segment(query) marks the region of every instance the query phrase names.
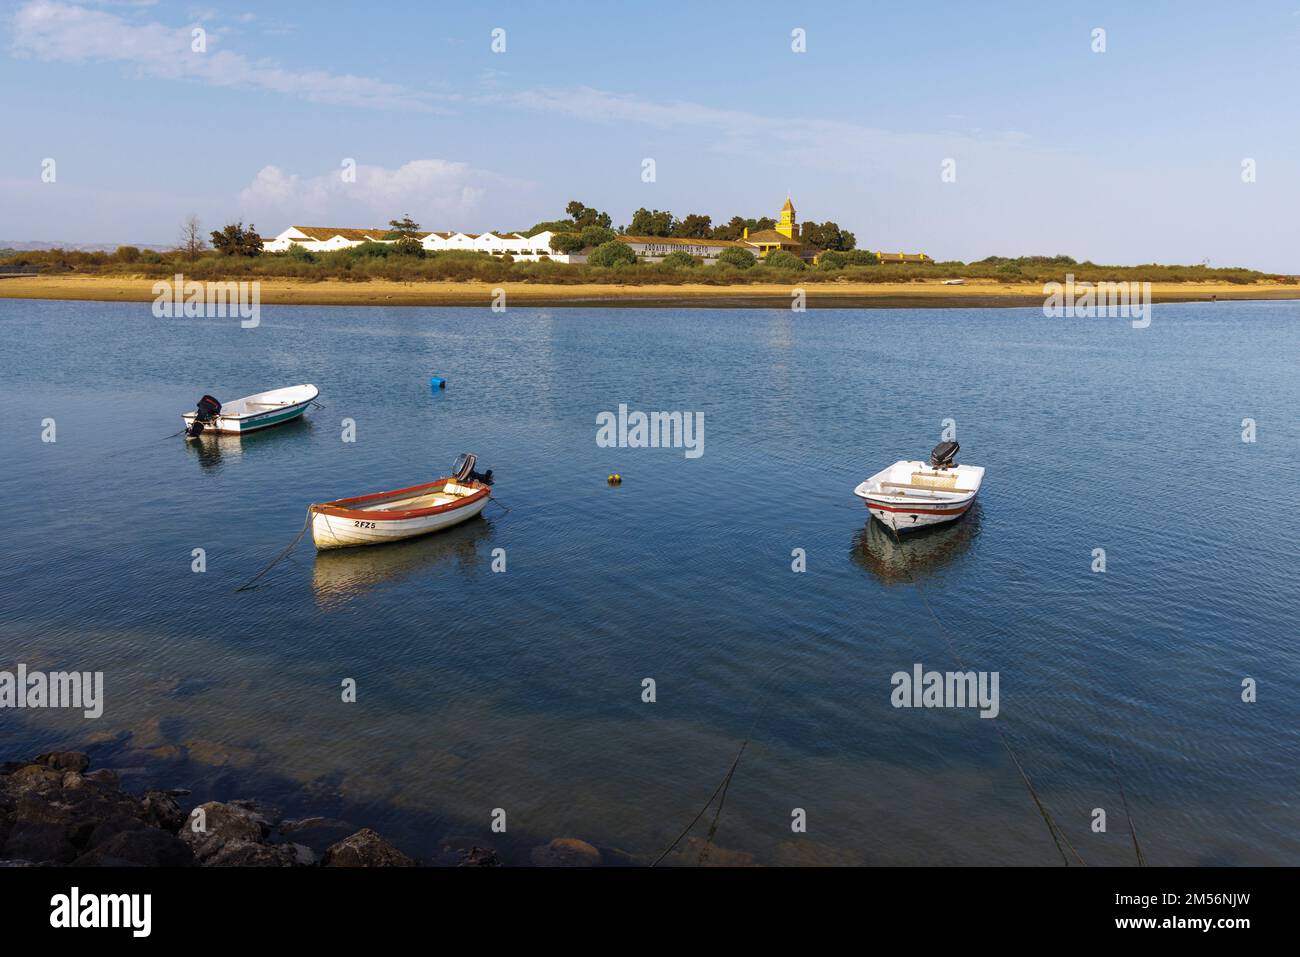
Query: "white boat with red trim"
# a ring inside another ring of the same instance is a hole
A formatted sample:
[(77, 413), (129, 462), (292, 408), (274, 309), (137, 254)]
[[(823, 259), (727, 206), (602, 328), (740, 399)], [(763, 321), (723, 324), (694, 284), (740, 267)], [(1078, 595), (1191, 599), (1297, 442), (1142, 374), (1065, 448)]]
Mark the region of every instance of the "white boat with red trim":
[(206, 430), (220, 434), (244, 434), (297, 419), (319, 395), (319, 391), (313, 384), (302, 384), (264, 392), (223, 403), (210, 395), (205, 395), (198, 401), (196, 410), (182, 414), (187, 438), (196, 438)]
[(477, 460), (475, 454), (465, 453), (457, 459), (451, 476), (411, 487), (310, 505), (312, 538), (317, 550), (393, 542), (446, 529), (479, 515), (489, 502), (493, 478), (491, 470), (481, 474), (474, 470)]
[(854, 489), (854, 494), (863, 499), (873, 516), (898, 533), (954, 520), (965, 514), (973, 504), (979, 491), (985, 472), (984, 467), (958, 464), (954, 460), (960, 445), (953, 441), (940, 443), (933, 451), (928, 464), (920, 461), (899, 461), (866, 479)]

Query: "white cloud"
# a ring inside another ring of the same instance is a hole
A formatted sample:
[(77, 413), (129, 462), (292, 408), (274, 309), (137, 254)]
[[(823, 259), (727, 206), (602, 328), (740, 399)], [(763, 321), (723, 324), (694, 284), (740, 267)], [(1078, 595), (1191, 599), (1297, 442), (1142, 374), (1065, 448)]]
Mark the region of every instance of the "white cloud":
[(198, 53), (191, 51), (191, 30), (197, 23), (174, 27), (155, 22), (138, 23), (109, 12), (52, 0), (32, 0), (21, 7), (14, 17), (14, 51), (44, 60), (69, 63), (116, 62), (133, 66), (149, 77), (194, 81), (217, 87), (273, 92), (314, 102), (390, 110), (439, 111), (433, 95), (372, 78), (321, 71), (294, 71), (221, 48), (222, 36), (218, 29), (207, 30), (208, 52)]
[(585, 121), (612, 124), (636, 124), (663, 131), (689, 129), (705, 132), (691, 144), (694, 149), (707, 148), (820, 168), (859, 168), (864, 158), (905, 155), (934, 160), (932, 165), (961, 148), (983, 152), (1017, 149), (1027, 145), (1029, 138), (1020, 132), (900, 132), (837, 120), (773, 116), (719, 108), (688, 101), (659, 101), (582, 86), (564, 89), (538, 89), (479, 97), (480, 101), (517, 107), (532, 111), (556, 113)]
[(484, 203), (491, 194), (496, 209), (510, 209), (510, 196), (526, 191), (530, 185), (474, 168), (465, 163), (436, 159), (419, 159), (395, 168), (358, 165), (355, 182), (344, 182), (340, 169), (317, 175), (303, 175), (266, 165), (239, 195), (240, 208), (249, 220), (263, 223), (268, 235), (290, 224), (365, 227), (377, 227), (408, 212), (427, 229), (463, 228), (485, 215)]

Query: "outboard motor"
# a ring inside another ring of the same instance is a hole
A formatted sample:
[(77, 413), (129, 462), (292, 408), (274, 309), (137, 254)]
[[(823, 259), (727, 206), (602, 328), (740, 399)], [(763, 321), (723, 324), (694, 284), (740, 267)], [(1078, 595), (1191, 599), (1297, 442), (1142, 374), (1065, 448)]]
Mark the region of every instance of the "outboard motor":
[(953, 460), (959, 449), (959, 444), (955, 441), (945, 441), (936, 446), (930, 456), (930, 466), (938, 470), (942, 470), (952, 467), (956, 464)]
[(453, 467), (453, 477), (458, 484), (467, 481), (477, 481), (489, 486), (493, 484), (493, 473), (491, 469), (483, 473), (479, 473), (474, 470), (478, 458), (475, 453), (462, 453), (458, 457)]
[(222, 405), (219, 400), (210, 395), (205, 395), (198, 401), (195, 418), (186, 433), (190, 437), (197, 437), (203, 432), (207, 424), (211, 423), (220, 412)]

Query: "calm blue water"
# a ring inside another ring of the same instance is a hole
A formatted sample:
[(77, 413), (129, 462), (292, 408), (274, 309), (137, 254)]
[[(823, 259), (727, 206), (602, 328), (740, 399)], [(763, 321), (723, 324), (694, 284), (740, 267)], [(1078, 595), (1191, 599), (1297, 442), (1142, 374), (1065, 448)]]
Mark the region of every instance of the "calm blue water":
[[(1130, 864), (1133, 857), (1109, 752), (1113, 753), (1147, 857), (1154, 864), (1300, 864), (1298, 645), (1300, 303), (1159, 305), (1148, 330), (1107, 319), (1046, 320), (1035, 310), (771, 311), (266, 307), (257, 330), (226, 320), (154, 320), (147, 305), (0, 301), (1, 491), (9, 504), (0, 576), (0, 665), (104, 670), (109, 703), (98, 722), (58, 712), (0, 711), (5, 758), (89, 742), (133, 784), (191, 785), (196, 797), (267, 796), (289, 814), (323, 813), (372, 826), (425, 857), (447, 836), (469, 836), (522, 863), (533, 845), (567, 835), (644, 858), (659, 853), (705, 803), (748, 736), (718, 827), (713, 861), (766, 863), (1060, 864), (1060, 858), (992, 724), (970, 711), (893, 709), (890, 676), (897, 670), (955, 668), (947, 643), (906, 574), (910, 567), (967, 666), (1001, 673), (1001, 727), (1067, 838), (1089, 864)], [(315, 555), (308, 540), (251, 592), (233, 591), (295, 536), (309, 502), (412, 484), (443, 474), (461, 450), (496, 471), (500, 508), (451, 532), (402, 545)], [(947, 417), (956, 420), (963, 460), (989, 469), (978, 508), (962, 523), (895, 545), (851, 494), (854, 484), (897, 458), (926, 456)], [(297, 382), (315, 382), (324, 405), (298, 424), (239, 440), (161, 440), (205, 391), (226, 399)], [(596, 414), (618, 408), (703, 412), (706, 453), (596, 447)], [(489, 832), (493, 808), (507, 810), (507, 834)], [(808, 833), (791, 833), (792, 808), (807, 810)], [(358, 703), (339, 701), (343, 678), (357, 680)], [(1109, 812), (1107, 833), (1089, 830), (1095, 807)], [(1258, 702), (1240, 701), (1244, 677), (1258, 681)], [(1258, 442), (1240, 441), (1244, 417), (1256, 419)], [(806, 549), (807, 573), (791, 572), (792, 549)], [(656, 679), (657, 703), (640, 701), (644, 677)], [(1093, 548), (1106, 549), (1107, 573), (1091, 572)], [(206, 549), (207, 572), (191, 572), (192, 549)], [(40, 441), (44, 418), (57, 421), (57, 442)], [(341, 442), (342, 419), (355, 419), (357, 442)], [(506, 549), (507, 572), (491, 571), (495, 548)], [(431, 395), (430, 373), (450, 382)]]

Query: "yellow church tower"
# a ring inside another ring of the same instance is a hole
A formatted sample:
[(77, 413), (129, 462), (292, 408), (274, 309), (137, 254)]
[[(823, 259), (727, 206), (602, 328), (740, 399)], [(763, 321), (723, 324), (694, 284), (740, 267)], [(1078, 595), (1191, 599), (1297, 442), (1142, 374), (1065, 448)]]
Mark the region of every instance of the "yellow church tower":
[(796, 212), (791, 200), (788, 196), (780, 212), (780, 218), (775, 228), (777, 232), (791, 239), (798, 239), (799, 229), (796, 219)]

